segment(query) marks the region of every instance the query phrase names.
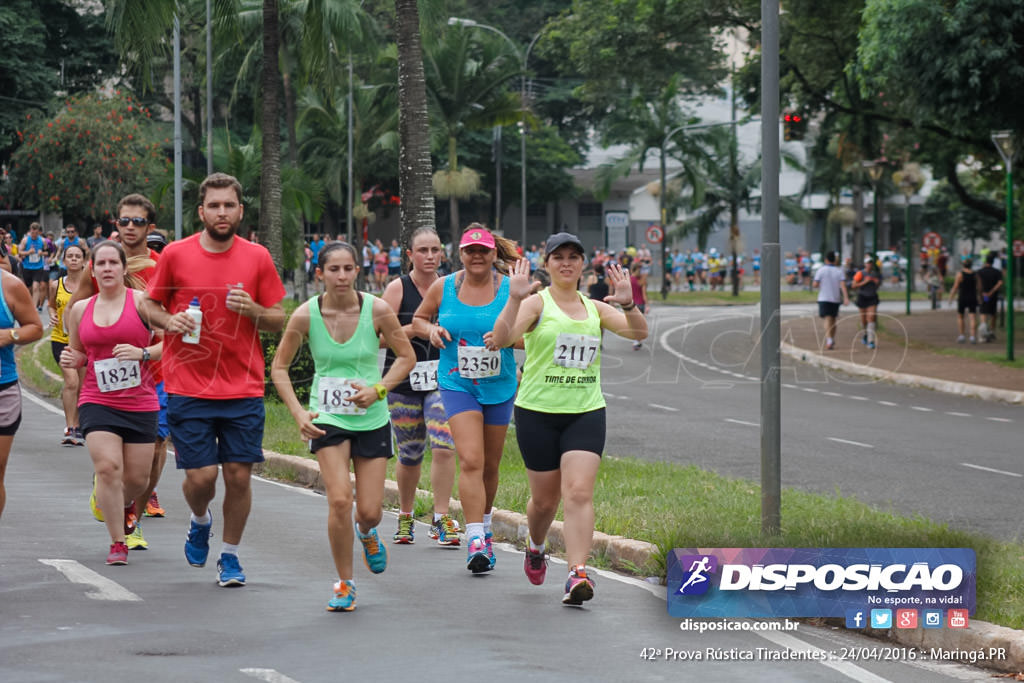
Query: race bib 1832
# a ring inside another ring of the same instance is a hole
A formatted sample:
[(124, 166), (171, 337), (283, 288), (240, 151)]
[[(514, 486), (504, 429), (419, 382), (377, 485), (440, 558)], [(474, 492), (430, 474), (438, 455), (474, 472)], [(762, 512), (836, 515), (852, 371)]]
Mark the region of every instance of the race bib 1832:
[(359, 391), (352, 384), (353, 380), (334, 377), (321, 377), (318, 383), (317, 393), (320, 411), (330, 414), (351, 415), (361, 415), (366, 414), (366, 409), (361, 408), (349, 400)]

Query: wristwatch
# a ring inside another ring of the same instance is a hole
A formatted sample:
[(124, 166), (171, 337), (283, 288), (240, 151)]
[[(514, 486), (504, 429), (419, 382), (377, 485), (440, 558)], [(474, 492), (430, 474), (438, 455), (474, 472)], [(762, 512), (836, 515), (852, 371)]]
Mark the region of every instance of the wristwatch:
[(10, 328), (10, 335), (13, 342), (16, 343), (20, 340), (20, 335), (17, 329)]
[(376, 390), (379, 401), (380, 400), (384, 400), (386, 398), (388, 391), (383, 383), (376, 383), (373, 388)]
[(142, 352), (142, 356), (141, 360), (144, 362), (147, 362), (151, 360), (151, 355), (147, 347), (143, 347)]

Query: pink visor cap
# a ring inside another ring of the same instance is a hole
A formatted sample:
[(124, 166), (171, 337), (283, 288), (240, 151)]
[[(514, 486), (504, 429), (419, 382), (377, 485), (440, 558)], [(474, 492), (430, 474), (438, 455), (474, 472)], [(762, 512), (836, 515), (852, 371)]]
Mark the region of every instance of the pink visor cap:
[(462, 237), (459, 246), (460, 249), (470, 246), (477, 245), (483, 246), (489, 249), (494, 249), (496, 245), (494, 237), (488, 230), (481, 228), (475, 228), (466, 232)]

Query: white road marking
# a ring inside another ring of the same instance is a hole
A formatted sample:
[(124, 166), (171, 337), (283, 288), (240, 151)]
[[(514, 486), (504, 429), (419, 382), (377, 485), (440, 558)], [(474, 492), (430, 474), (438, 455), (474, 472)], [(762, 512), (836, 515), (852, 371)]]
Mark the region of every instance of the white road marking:
[(996, 469), (986, 467), (969, 463), (961, 463), (963, 466), (983, 471), (1015, 477), (1024, 477), (1024, 475), (1017, 473)]
[(303, 494), (319, 498), (324, 498), (324, 495), (296, 484), (284, 483), (262, 477), (254, 474), (252, 478), (265, 483), (294, 490)]
[(22, 397), (53, 413), (62, 417), (64, 416), (63, 410), (54, 406), (47, 402), (37, 397), (29, 391), (22, 391)]
[(752, 422), (735, 419), (729, 418), (724, 418), (724, 421), (728, 422), (747, 426), (760, 427), (759, 423)]
[(1014, 421), (1012, 419), (996, 417), (987, 417), (984, 419), (991, 421), (1005, 423), (1010, 423)]
[(875, 447), (873, 445), (855, 441), (838, 438), (830, 437), (825, 437), (829, 440), (834, 442), (856, 446), (864, 448), (869, 448), (873, 449)]
[(119, 584), (101, 575), (73, 560), (61, 559), (38, 559), (45, 565), (51, 566), (61, 572), (70, 582), (90, 586), (96, 590), (85, 593), (86, 597), (97, 600), (118, 601), (143, 601), (139, 596), (126, 589)]
[(972, 417), (972, 415), (968, 413), (949, 411), (948, 410), (945, 414), (947, 415), (959, 417)]
[(824, 396), (837, 397), (842, 397), (843, 395), (839, 393), (835, 392), (827, 391), (826, 392), (822, 392)]
[(866, 401), (870, 400), (866, 397), (852, 395), (846, 397), (850, 399), (851, 400), (862, 401)]
[(818, 393), (821, 391), (820, 390), (812, 388), (806, 387), (802, 387), (801, 389), (806, 392), (813, 393)]
[(253, 668), (244, 668), (239, 671), (252, 677), (271, 683), (299, 683), (298, 681), (282, 674), (273, 669)]
[(677, 412), (680, 410), (673, 407), (652, 403), (648, 403), (649, 407), (663, 410), (673, 412)]
[(920, 406), (910, 406), (911, 409), (916, 411), (925, 412), (933, 412), (933, 409), (931, 408)]
[(828, 652), (791, 635), (772, 631), (750, 631), (753, 633), (775, 644), (793, 651), (801, 652), (816, 651), (820, 657), (819, 663), (861, 683), (889, 683), (889, 679), (878, 676), (867, 670), (845, 661), (833, 661), (828, 658)]
[(890, 407), (894, 407), (898, 406), (898, 404), (894, 402), (888, 401), (878, 400), (880, 401), (877, 401), (878, 404)]

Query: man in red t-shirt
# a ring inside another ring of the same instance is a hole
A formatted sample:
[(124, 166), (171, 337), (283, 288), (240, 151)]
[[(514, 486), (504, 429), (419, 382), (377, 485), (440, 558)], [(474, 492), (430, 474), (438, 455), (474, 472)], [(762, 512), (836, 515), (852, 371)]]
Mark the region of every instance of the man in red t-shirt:
[[(243, 586), (246, 580), (236, 555), (250, 509), (252, 464), (262, 461), (262, 438), (264, 426), (264, 361), (258, 331), (281, 331), (286, 317), (280, 302), (286, 293), (267, 249), (236, 235), (243, 216), (242, 187), (233, 176), (215, 172), (200, 184), (198, 212), (204, 231), (166, 246), (147, 290), (155, 320), (163, 313), (166, 330), (163, 365), (168, 401), (168, 420), (178, 468), (185, 470), (184, 495), (193, 513), (184, 552), (191, 566), (204, 567), (208, 554), (213, 521), (208, 508), (216, 492), (218, 466), (222, 466), (224, 482), (223, 547), (218, 564), (220, 586)], [(195, 298), (203, 315), (198, 325), (187, 310)], [(199, 331), (198, 343), (188, 343), (184, 334)]]

